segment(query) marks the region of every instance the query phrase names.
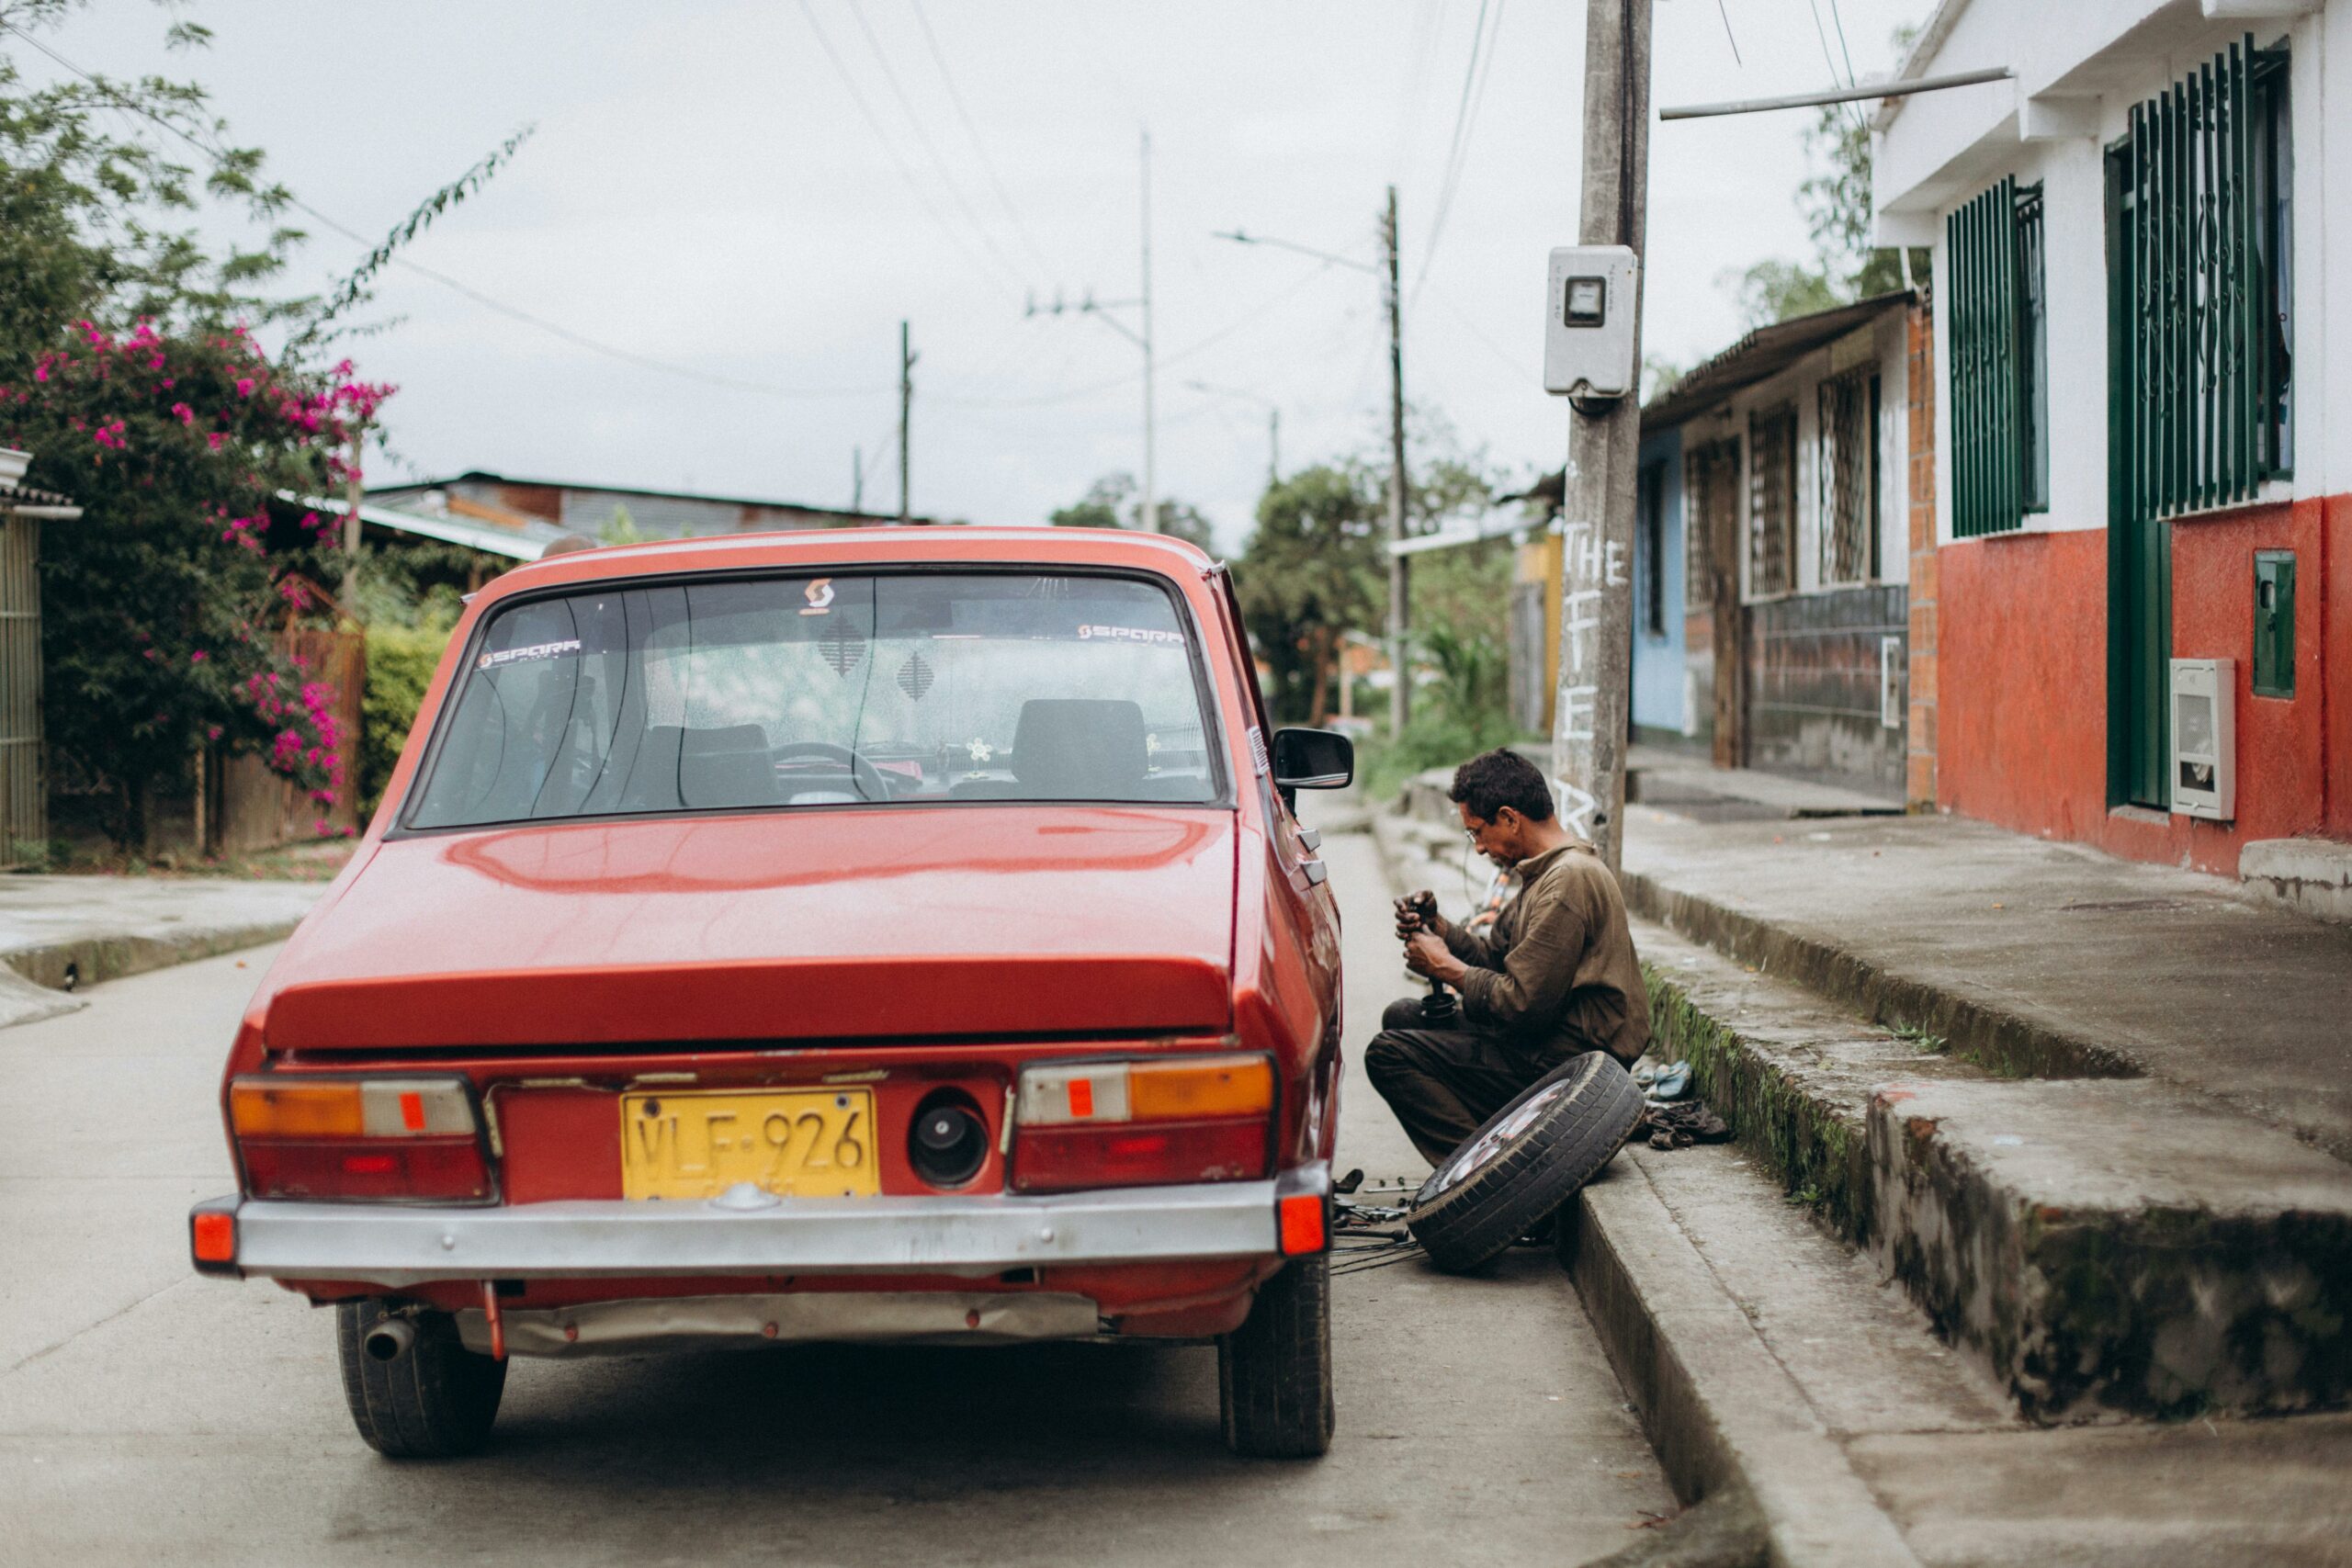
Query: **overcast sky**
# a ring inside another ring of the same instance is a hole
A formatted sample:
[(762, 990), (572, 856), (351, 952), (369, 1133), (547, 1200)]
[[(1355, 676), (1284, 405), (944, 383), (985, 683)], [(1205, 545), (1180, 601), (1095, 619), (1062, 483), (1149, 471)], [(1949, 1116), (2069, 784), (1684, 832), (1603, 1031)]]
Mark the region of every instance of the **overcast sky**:
[[(138, 0), (98, 0), (50, 40), (85, 69), (168, 72), (202, 80), (234, 131), (312, 207), (371, 236), (525, 122), (538, 129), (512, 166), (406, 254), (484, 296), (605, 346), (692, 372), (676, 375), (594, 351), (409, 271), (389, 273), (374, 313), (398, 324), (356, 347), (365, 373), (401, 387), (385, 413), (400, 461), (371, 465), (383, 482), (468, 470), (847, 505), (861, 446), (870, 510), (894, 507), (897, 325), (909, 317), (917, 351), (912, 500), (918, 512), (990, 522), (1036, 522), (1108, 471), (1142, 469), (1141, 354), (1098, 319), (1023, 317), (1027, 295), (1131, 299), (1138, 289), (1138, 134), (1150, 130), (1160, 491), (1203, 507), (1227, 549), (1240, 547), (1267, 466), (1266, 405), (1280, 406), (1284, 469), (1378, 445), (1385, 425), (1385, 333), (1372, 276), (1211, 234), (1233, 227), (1371, 261), (1385, 186), (1399, 186), (1408, 310), (1407, 393), (1517, 474), (1561, 461), (1566, 413), (1538, 382), (1544, 253), (1577, 234), (1583, 6), (1569, 0), (1358, 0), (1343, 4), (980, 4), (971, 0), (800, 0), (324, 5), (280, 0), (202, 0), (189, 11), (217, 34), (209, 52), (164, 57), (162, 12)], [(1647, 334), (1652, 351), (1686, 365), (1728, 344), (1742, 327), (1718, 275), (1766, 256), (1808, 254), (1793, 193), (1804, 172), (1802, 111), (1653, 127)], [(1654, 98), (1661, 105), (1817, 89), (1850, 58), (1864, 77), (1889, 68), (1894, 27), (1922, 18), (1924, 0), (1657, 0)], [(314, 226), (293, 282), (326, 288), (365, 248)], [(1445, 222), (1435, 225), (1466, 79), (1470, 118)], [(1483, 11), (1487, 64), (1467, 76)]]

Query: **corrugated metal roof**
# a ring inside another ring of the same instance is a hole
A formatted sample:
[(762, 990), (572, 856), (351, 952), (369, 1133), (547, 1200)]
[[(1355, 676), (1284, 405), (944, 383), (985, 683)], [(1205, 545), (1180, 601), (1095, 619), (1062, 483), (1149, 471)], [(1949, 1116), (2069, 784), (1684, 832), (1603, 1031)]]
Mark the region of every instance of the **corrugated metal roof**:
[[(552, 525), (535, 522), (519, 530), (458, 517), (428, 514), (362, 503), (358, 513), (363, 524), (413, 536), (432, 539), (520, 561), (537, 561), (549, 543), (565, 532)], [(345, 514), (345, 502), (280, 491), (280, 499), (318, 512)]]
[(79, 513), (79, 508), (70, 496), (9, 482), (0, 484), (0, 510), (38, 507), (44, 508), (69, 508)]
[(1644, 433), (1667, 428), (1688, 420), (1740, 389), (1768, 378), (1810, 353), (1892, 310), (1910, 305), (1916, 296), (1907, 288), (1883, 293), (1852, 304), (1753, 329), (1729, 347), (1698, 366), (1642, 410)]

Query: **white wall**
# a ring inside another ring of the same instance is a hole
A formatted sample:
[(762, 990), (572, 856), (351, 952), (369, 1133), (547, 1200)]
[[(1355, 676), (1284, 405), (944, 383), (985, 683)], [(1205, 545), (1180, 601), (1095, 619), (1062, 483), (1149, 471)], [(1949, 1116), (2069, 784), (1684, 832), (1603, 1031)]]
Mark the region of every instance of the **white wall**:
[(2322, 11), (2297, 18), (2206, 22), (2194, 0), (1973, 0), (1937, 59), (1918, 65), (1922, 74), (2007, 62), (2018, 72), (2018, 93), (2053, 85), (2086, 128), (2082, 133), (2019, 141), (2017, 118), (1934, 100), (1964, 97), (1977, 88), (1914, 98), (1882, 133), (1883, 167), (1894, 172), (1875, 195), (1883, 212), (1900, 207), (1934, 223), (1938, 538), (1952, 538), (1952, 444), (1944, 219), (2004, 175), (2043, 185), (2049, 335), (2051, 509), (2026, 518), (2027, 531), (2062, 531), (2107, 525), (2108, 365), (2105, 147), (2128, 133), (2131, 112), (2249, 32), (2262, 47), (2286, 38), (2292, 59), (2296, 439), (2292, 478), (2264, 487), (2264, 500), (2339, 493), (2352, 484), (2352, 419), (2329, 420), (2328, 410), (2352, 410), (2352, 190), (2327, 203), (2328, 171), (2352, 168), (2352, 0), (2327, 0)]
[[(1692, 421), (1684, 433), (1685, 450), (1735, 431), (1739, 436), (1743, 460), (1739, 512), (1742, 596), (1747, 603), (1758, 600), (1748, 578), (1746, 541), (1752, 497), (1753, 451), (1747, 437), (1750, 414), (1792, 401), (1797, 413), (1797, 469), (1796, 593), (1839, 590), (1863, 585), (1850, 582), (1823, 583), (1820, 560), (1821, 507), (1818, 383), (1852, 362), (1834, 344), (1815, 351), (1768, 379), (1744, 389), (1728, 400), (1729, 423), (1712, 417)], [(1905, 312), (1897, 308), (1864, 329), (1882, 385), (1879, 431), (1880, 572), (1867, 582), (1882, 584), (1908, 583), (1907, 335)]]

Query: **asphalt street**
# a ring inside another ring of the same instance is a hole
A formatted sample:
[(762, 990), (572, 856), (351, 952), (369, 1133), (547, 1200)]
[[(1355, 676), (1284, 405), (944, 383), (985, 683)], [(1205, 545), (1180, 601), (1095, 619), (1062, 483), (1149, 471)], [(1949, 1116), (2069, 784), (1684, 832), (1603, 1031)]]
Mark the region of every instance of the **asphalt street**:
[[(517, 1362), (491, 1451), (447, 1464), (392, 1464), (362, 1446), (343, 1406), (329, 1316), (267, 1284), (199, 1280), (184, 1261), (186, 1205), (232, 1185), (217, 1111), (218, 1075), (234, 1021), (271, 951), (265, 948), (95, 987), (86, 1010), (0, 1031), (0, 1077), (12, 1105), (0, 1168), (0, 1562), (775, 1562), (803, 1563), (1575, 1563), (1618, 1551), (1675, 1506), (1577, 1300), (1547, 1252), (1515, 1252), (1488, 1278), (1446, 1279), (1411, 1258), (1336, 1280), (1339, 1430), (1330, 1456), (1312, 1464), (1238, 1461), (1220, 1447), (1212, 1348), (1074, 1345), (984, 1350), (785, 1348), (565, 1363)], [(1340, 1156), (1377, 1180), (1425, 1173), (1353, 1061), (1383, 1003), (1403, 989), (1378, 858), (1368, 838), (1333, 835), (1325, 849), (1346, 915), (1350, 1062)]]

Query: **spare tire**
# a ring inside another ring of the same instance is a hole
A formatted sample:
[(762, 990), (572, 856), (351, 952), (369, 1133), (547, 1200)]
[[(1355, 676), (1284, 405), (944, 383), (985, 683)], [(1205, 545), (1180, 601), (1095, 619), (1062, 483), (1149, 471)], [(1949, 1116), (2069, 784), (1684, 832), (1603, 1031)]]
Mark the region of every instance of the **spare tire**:
[(1461, 1145), (1421, 1187), (1407, 1209), (1407, 1224), (1438, 1268), (1453, 1273), (1474, 1269), (1498, 1256), (1551, 1214), (1608, 1163), (1642, 1119), (1645, 1098), (1623, 1066), (1604, 1051), (1579, 1054), (1530, 1086)]

